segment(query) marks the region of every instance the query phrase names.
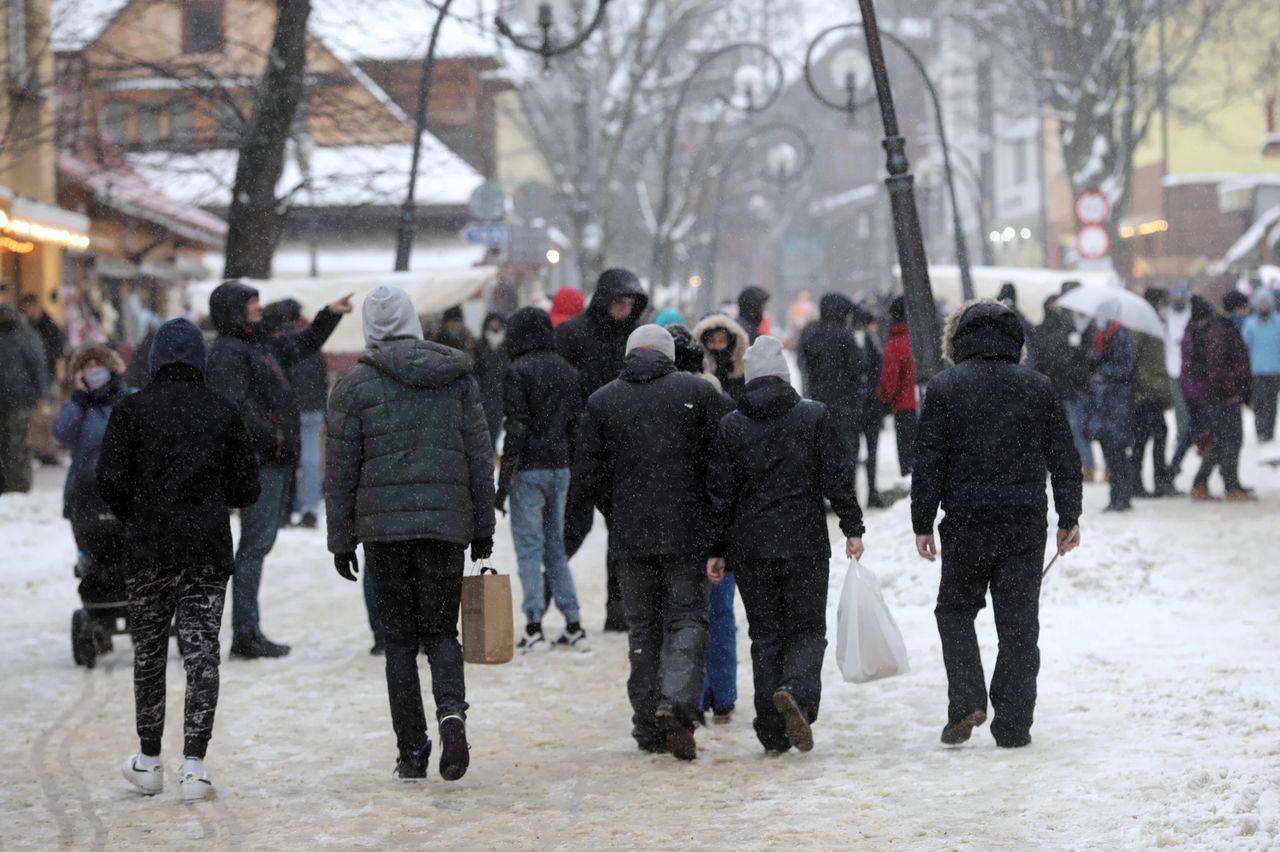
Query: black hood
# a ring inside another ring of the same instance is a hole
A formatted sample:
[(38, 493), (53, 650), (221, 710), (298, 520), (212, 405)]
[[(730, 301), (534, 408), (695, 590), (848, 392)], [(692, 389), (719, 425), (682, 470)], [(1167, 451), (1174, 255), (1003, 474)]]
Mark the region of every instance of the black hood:
[(1025, 339), (1023, 328), (1016, 313), (1003, 304), (990, 302), (980, 302), (964, 310), (951, 332), (949, 341), (952, 361), (957, 364), (972, 359), (1004, 360), (1016, 363), (1021, 360)]
[(765, 306), (771, 297), (767, 291), (757, 286), (749, 286), (742, 291), (738, 297), (739, 319), (753, 325), (759, 325), (763, 318)]
[(16, 310), (10, 305), (6, 303), (0, 303), (0, 329), (9, 330), (17, 326), (20, 320), (20, 316)]
[(637, 322), (648, 306), (649, 298), (637, 277), (630, 271), (619, 268), (604, 270), (599, 277), (596, 287), (586, 312), (597, 321), (613, 322), (608, 313), (609, 304), (618, 296), (632, 296), (635, 300), (631, 317), (623, 325)]
[(508, 356), (512, 360), (530, 352), (555, 349), (554, 333), (549, 314), (540, 308), (527, 307), (518, 310), (506, 320), (506, 337), (504, 345)]
[(754, 420), (770, 420), (783, 416), (799, 403), (800, 397), (796, 390), (786, 381), (776, 376), (767, 376), (748, 382), (738, 399), (738, 408), (745, 415)]
[(289, 298), (267, 304), (263, 309), (263, 324), (267, 330), (273, 332), (283, 329), (291, 328), (302, 316), (302, 306), (297, 300)]
[(630, 382), (648, 382), (677, 371), (674, 362), (664, 354), (653, 349), (635, 349), (625, 357), (623, 369), (620, 376), (622, 380)]
[(248, 302), (259, 295), (258, 291), (238, 279), (222, 282), (211, 294), (209, 303), (210, 317), (215, 328), (220, 334), (243, 337), (247, 334), (246, 310)]
[(464, 352), (435, 342), (405, 338), (378, 342), (376, 348), (369, 349), (360, 357), (360, 362), (374, 367), (402, 384), (422, 388), (441, 388), (472, 372), (473, 364), (471, 357)]
[(819, 314), (821, 322), (834, 322), (842, 324), (846, 322), (848, 318), (855, 310), (855, 304), (848, 298), (838, 293), (828, 293), (821, 298), (819, 306)]

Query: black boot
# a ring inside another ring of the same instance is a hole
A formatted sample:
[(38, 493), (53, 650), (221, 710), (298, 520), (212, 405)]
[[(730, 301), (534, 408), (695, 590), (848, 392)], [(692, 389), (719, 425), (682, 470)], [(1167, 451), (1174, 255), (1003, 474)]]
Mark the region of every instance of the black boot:
[(398, 756), (394, 776), (398, 779), (404, 781), (417, 781), (425, 779), (427, 772), (429, 758), (432, 750), (432, 743), (428, 737), (424, 745), (420, 749)]
[(274, 643), (259, 632), (249, 637), (233, 640), (229, 655), (233, 659), (281, 658), (287, 656), (291, 650), (290, 646)]
[(469, 755), (470, 747), (466, 737), (465, 723), (461, 715), (448, 715), (440, 721), (439, 728), (442, 745), (439, 772), (444, 780), (453, 781), (461, 779), (465, 774), (469, 766)]

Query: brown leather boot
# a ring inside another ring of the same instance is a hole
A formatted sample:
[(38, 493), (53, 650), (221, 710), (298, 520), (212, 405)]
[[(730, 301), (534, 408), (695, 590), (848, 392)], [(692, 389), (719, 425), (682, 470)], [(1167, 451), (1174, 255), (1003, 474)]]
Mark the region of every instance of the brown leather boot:
[(1242, 489), (1236, 489), (1227, 492), (1225, 498), (1226, 502), (1241, 503), (1247, 503), (1256, 500), (1254, 496)]
[(1091, 483), (1095, 481), (1095, 472), (1092, 467), (1084, 466), (1083, 465), (1082, 470), (1083, 481), (1087, 483)]
[(1205, 485), (1194, 485), (1189, 494), (1190, 498), (1194, 501), (1216, 501), (1217, 498), (1213, 497)]

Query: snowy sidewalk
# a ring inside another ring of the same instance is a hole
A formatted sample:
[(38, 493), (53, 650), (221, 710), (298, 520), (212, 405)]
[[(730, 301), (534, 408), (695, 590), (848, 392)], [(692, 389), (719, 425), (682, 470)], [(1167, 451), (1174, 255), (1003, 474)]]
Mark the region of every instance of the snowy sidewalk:
[[(209, 766), (220, 795), (216, 802), (182, 806), (172, 771), (163, 797), (144, 801), (125, 788), (117, 766), (136, 745), (133, 730), (130, 646), (125, 636), (93, 672), (72, 665), (68, 627), (76, 599), (70, 534), (59, 514), (60, 471), (41, 471), (36, 494), (1, 497), (0, 657), (0, 848), (134, 848), (145, 846), (265, 849), (428, 847), (463, 849), (742, 848), (1100, 849), (1170, 847), (1264, 849), (1280, 846), (1280, 472), (1259, 466), (1251, 444), (1241, 472), (1262, 500), (1248, 506), (1194, 505), (1185, 499), (1141, 502), (1125, 517), (1104, 516), (1105, 485), (1087, 486), (1083, 547), (1055, 567), (1043, 591), (1040, 696), (1031, 748), (998, 751), (984, 726), (965, 747), (947, 751), (937, 743), (946, 710), (945, 680), (932, 611), (938, 569), (915, 558), (906, 503), (869, 515), (866, 564), (878, 573), (907, 640), (913, 671), (904, 677), (862, 686), (839, 682), (830, 645), (816, 751), (767, 759), (753, 736), (745, 620), (740, 619), (739, 711), (730, 724), (699, 731), (700, 760), (691, 765), (638, 753), (629, 736), (625, 638), (598, 633), (603, 616), (603, 530), (595, 532), (573, 566), (595, 650), (589, 655), (553, 653), (493, 668), (467, 667), (473, 768), (462, 782), (403, 785), (390, 780), (395, 756), (380, 658), (372, 658), (360, 589), (336, 577), (321, 532), (284, 531), (266, 567), (262, 618), (268, 635), (295, 648), (285, 661), (227, 662)], [(170, 656), (166, 765), (176, 766), (181, 739), (182, 669), (175, 650)], [(495, 563), (514, 570), (509, 527), (500, 522)], [(995, 659), (990, 609), (979, 620), (988, 672)], [(833, 570), (830, 629), (843, 572)]]

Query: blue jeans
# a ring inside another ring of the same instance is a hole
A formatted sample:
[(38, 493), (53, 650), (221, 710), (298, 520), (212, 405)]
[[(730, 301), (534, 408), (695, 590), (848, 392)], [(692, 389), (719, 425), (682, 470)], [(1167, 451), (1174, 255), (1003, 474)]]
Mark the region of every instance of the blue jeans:
[(1073, 399), (1063, 401), (1074, 444), (1080, 457), (1082, 467), (1096, 468), (1092, 444), (1087, 437), (1087, 431), (1089, 400), (1082, 395)]
[(544, 565), (556, 605), (568, 623), (577, 623), (580, 619), (579, 606), (564, 544), (564, 515), (570, 480), (570, 469), (563, 468), (518, 471), (515, 476), (510, 491), (511, 525), (523, 595), (522, 609), (529, 623), (541, 623), (546, 607), (542, 570)]
[(241, 533), (235, 557), (232, 602), (232, 618), (233, 640), (246, 640), (260, 632), (258, 598), (264, 559), (274, 546), (289, 485), (290, 469), (263, 463), (260, 469), (260, 483), (261, 491), (258, 501), (250, 506), (240, 509)]
[(293, 510), (303, 514), (316, 514), (322, 497), (321, 438), (325, 415), (324, 411), (303, 411), (301, 415), (301, 451), (300, 464), (301, 472), (294, 495)]
[(710, 586), (709, 629), (703, 692), (699, 710), (705, 712), (708, 708), (722, 714), (736, 705), (737, 691), (736, 622), (734, 608), (736, 582), (734, 573), (730, 571), (725, 573), (723, 582), (718, 586)]

